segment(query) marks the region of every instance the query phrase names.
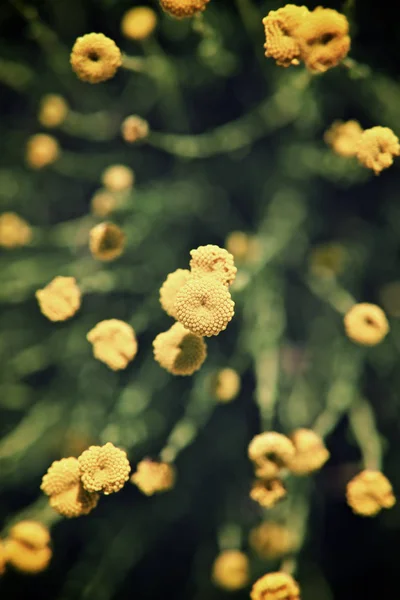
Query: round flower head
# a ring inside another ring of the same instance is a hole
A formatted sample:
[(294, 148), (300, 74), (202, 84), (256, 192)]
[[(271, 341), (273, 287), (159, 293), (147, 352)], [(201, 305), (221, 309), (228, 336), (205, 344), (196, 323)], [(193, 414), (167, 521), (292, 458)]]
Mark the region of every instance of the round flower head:
[(321, 468), (329, 458), (329, 451), (327, 450), (321, 437), (313, 431), (309, 429), (300, 428), (293, 432), (291, 439), (295, 448), (295, 455), (288, 461), (288, 467), (291, 472), (297, 475), (306, 475), (315, 471)]
[(201, 277), (211, 275), (227, 286), (231, 285), (236, 277), (237, 269), (234, 264), (234, 258), (228, 251), (215, 245), (206, 245), (190, 251), (191, 258), (190, 265), (191, 272), (194, 277)]
[(177, 270), (169, 274), (160, 289), (160, 303), (164, 311), (170, 316), (176, 319), (175, 304), (177, 295), (180, 290), (188, 281), (191, 275), (189, 270), (185, 269), (177, 269)]
[(344, 325), (347, 336), (353, 341), (361, 345), (369, 346), (373, 346), (378, 344), (382, 341), (389, 331), (389, 325), (385, 314), (381, 308), (373, 304), (365, 303), (358, 303), (353, 306), (346, 314), (344, 318)]
[(351, 157), (356, 155), (357, 151), (357, 145), (363, 130), (359, 123), (353, 119), (345, 122), (339, 121), (334, 121), (330, 128), (325, 132), (324, 137), (325, 142), (330, 146), (336, 154), (345, 157)]
[(255, 468), (255, 473), (258, 478), (265, 479), (270, 479), (276, 477), (282, 468), (287, 466), (295, 455), (295, 448), (292, 442), (285, 436), (276, 432), (265, 432), (255, 436), (250, 443), (248, 447), (248, 457), (253, 461)]
[(92, 446), (81, 454), (78, 459), (81, 479), (84, 489), (89, 492), (101, 492), (105, 495), (117, 492), (122, 489), (129, 477), (130, 467), (126, 452), (116, 447), (110, 441), (102, 446)]
[(25, 520), (27, 521), (21, 521), (12, 527), (9, 533), (9, 537), (16, 541), (29, 547), (33, 550), (38, 550), (47, 546), (50, 542), (50, 534), (48, 529), (41, 522)]
[(72, 49), (70, 60), (71, 65), (78, 78), (82, 80), (93, 84), (103, 82), (113, 77), (122, 63), (121, 50), (116, 46), (115, 42), (101, 33), (90, 33), (83, 36), (78, 37)]
[(108, 222), (104, 222), (97, 225), (90, 230), (89, 239), (89, 247), (93, 257), (102, 261), (111, 261), (119, 257), (123, 253), (125, 242), (125, 235), (121, 229), (115, 224)]
[(79, 463), (77, 458), (70, 457), (53, 462), (42, 480), (41, 489), (44, 493), (50, 497), (49, 502), (50, 506), (60, 514), (69, 518), (76, 517), (89, 514), (93, 508), (97, 505), (99, 498), (99, 494), (89, 494), (82, 486), (80, 478)]
[(115, 319), (100, 321), (87, 335), (87, 339), (93, 346), (93, 353), (96, 358), (107, 365), (114, 370), (120, 370), (126, 368), (136, 355), (138, 346), (134, 330), (128, 323)]
[(299, 43), (294, 35), (294, 31), (309, 13), (307, 7), (289, 4), (275, 11), (270, 11), (268, 15), (263, 19), (263, 23), (265, 30), (266, 41), (264, 45), (265, 51), (265, 56), (274, 58), (278, 66), (287, 67), (291, 65), (298, 65), (301, 55)]
[(121, 130), (122, 136), (125, 141), (129, 143), (133, 143), (144, 138), (148, 136), (149, 132), (149, 125), (147, 121), (136, 115), (131, 115), (126, 118), (123, 122), (121, 126)]
[(228, 324), (234, 316), (234, 303), (226, 286), (213, 276), (206, 276), (199, 278), (191, 278), (179, 291), (177, 295), (174, 310), (178, 320), (185, 327), (197, 335), (211, 337), (209, 336), (218, 335), (221, 331), (225, 330)]
[(227, 590), (237, 590), (246, 586), (249, 581), (249, 561), (246, 555), (242, 552), (238, 550), (225, 550), (218, 555), (214, 562), (212, 570), (212, 579), (216, 585)]
[(170, 15), (178, 19), (182, 18), (191, 17), (200, 12), (205, 10), (206, 6), (210, 0), (160, 0), (160, 4), (162, 9)]
[(291, 575), (284, 572), (273, 572), (265, 575), (256, 581), (252, 588), (250, 596), (251, 600), (300, 600), (300, 590), (298, 585)]
[(38, 573), (46, 569), (52, 557), (52, 551), (48, 546), (38, 549), (33, 548), (21, 542), (14, 539), (7, 539), (4, 543), (6, 562), (11, 564), (17, 570), (30, 574)]
[(118, 200), (113, 194), (106, 190), (100, 188), (93, 196), (91, 202), (91, 213), (96, 216), (102, 218), (106, 217), (112, 213), (116, 209), (118, 205)]
[(396, 501), (390, 482), (380, 471), (368, 470), (364, 470), (356, 475), (347, 485), (346, 492), (347, 502), (352, 509), (354, 513), (365, 516), (375, 516), (383, 508), (392, 508)]
[(337, 66), (347, 55), (350, 49), (349, 24), (345, 15), (339, 13), (333, 9), (317, 7), (301, 22), (295, 30), (295, 36), (299, 44), (302, 59), (309, 70), (316, 73), (322, 73), (333, 67)]
[(81, 293), (74, 277), (67, 277), (57, 276), (43, 289), (36, 291), (35, 295), (38, 301), (42, 314), (52, 321), (63, 321), (72, 317), (77, 312), (81, 305)]
[(102, 175), (102, 183), (107, 190), (113, 192), (123, 192), (131, 189), (135, 180), (135, 176), (133, 170), (129, 167), (117, 164), (109, 166), (105, 169)]
[(249, 541), (250, 545), (260, 557), (269, 560), (280, 558), (294, 551), (297, 547), (297, 541), (295, 535), (286, 527), (277, 523), (266, 521), (252, 529), (249, 536)]
[(150, 496), (156, 493), (167, 491), (173, 488), (176, 477), (175, 470), (172, 465), (164, 462), (158, 462), (147, 459), (143, 459), (137, 466), (136, 472), (131, 476), (130, 481), (138, 487), (145, 495)]
[(12, 212), (6, 212), (0, 215), (0, 246), (9, 249), (25, 246), (32, 240), (32, 230), (27, 222), (16, 214)]
[(213, 392), (217, 400), (222, 403), (229, 402), (237, 396), (240, 390), (241, 382), (240, 377), (236, 371), (230, 368), (225, 368), (218, 371), (215, 376), (212, 387), (213, 388)]
[(47, 134), (35, 134), (29, 138), (26, 147), (26, 160), (29, 166), (35, 169), (40, 169), (55, 162), (59, 158), (60, 148), (58, 142), (54, 137)]
[(128, 39), (137, 40), (144, 40), (152, 34), (157, 24), (157, 17), (155, 12), (150, 7), (142, 6), (138, 6), (127, 11), (122, 18), (121, 27), (122, 34)]
[(400, 147), (398, 138), (391, 129), (386, 127), (377, 126), (369, 129), (364, 130), (358, 141), (356, 152), (357, 158), (362, 165), (373, 170), (376, 175), (393, 164), (393, 157), (400, 155)]
[(50, 94), (44, 96), (41, 100), (39, 109), (38, 120), (44, 126), (49, 128), (56, 127), (64, 122), (69, 110), (68, 105), (63, 97), (55, 94)]
[(255, 501), (264, 508), (271, 508), (273, 507), (286, 496), (286, 489), (280, 479), (276, 478), (275, 479), (263, 480), (257, 480), (254, 482), (250, 492), (250, 498)]
[(207, 355), (207, 348), (204, 339), (188, 330), (180, 323), (176, 323), (168, 330), (158, 335), (153, 342), (154, 358), (161, 366), (169, 372), (175, 375), (191, 375), (201, 367), (205, 360)]

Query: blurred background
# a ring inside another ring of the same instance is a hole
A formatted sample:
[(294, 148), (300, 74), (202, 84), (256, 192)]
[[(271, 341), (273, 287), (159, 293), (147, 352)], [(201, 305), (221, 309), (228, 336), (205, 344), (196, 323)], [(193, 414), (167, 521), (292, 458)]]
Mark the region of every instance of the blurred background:
[[(137, 597), (207, 600), (248, 598), (251, 583), (266, 572), (279, 569), (280, 561), (263, 559), (249, 543), (249, 532), (264, 520), (278, 521), (297, 531), (303, 542), (293, 557), (304, 600), (368, 599), (393, 593), (397, 585), (397, 551), (400, 540), (400, 508), (396, 506), (372, 519), (355, 516), (345, 502), (345, 486), (372, 453), (397, 492), (400, 488), (398, 468), (400, 407), (398, 362), (400, 349), (399, 204), (399, 161), (378, 177), (352, 160), (335, 155), (322, 138), (334, 120), (357, 119), (364, 129), (379, 124), (400, 132), (399, 48), (394, 17), (371, 2), (328, 2), (323, 5), (347, 13), (351, 24), (351, 67), (339, 66), (320, 76), (311, 76), (302, 66), (284, 69), (264, 57), (262, 17), (285, 3), (266, 0), (211, 0), (201, 19), (173, 20), (155, 2), (139, 2), (152, 7), (158, 16), (155, 31), (144, 41), (129, 40), (120, 30), (124, 13), (137, 4), (124, 0), (2, 1), (0, 9), (0, 108), (1, 112), (0, 213), (15, 212), (29, 225), (29, 242), (0, 249), (0, 529), (27, 516), (50, 524), (54, 556), (47, 571), (33, 577), (10, 570), (0, 579), (0, 592), (18, 598), (107, 600)], [(236, 249), (237, 280), (231, 290), (237, 313), (225, 332), (208, 340), (208, 358), (200, 371), (191, 377), (175, 377), (160, 368), (153, 358), (152, 340), (173, 323), (159, 305), (159, 289), (169, 272), (188, 267), (191, 249), (206, 243)], [(41, 478), (53, 461), (109, 441), (127, 450), (132, 467), (145, 457), (156, 458), (172, 444), (176, 450), (177, 485), (171, 492), (148, 498), (129, 482), (120, 493), (104, 498), (92, 514), (71, 521), (51, 513), (40, 490)], [(321, 418), (330, 459), (318, 475), (289, 482), (288, 498), (267, 512), (248, 497), (253, 475), (247, 456), (247, 444), (258, 432), (269, 429), (287, 433), (298, 427), (310, 427)], [(89, 229), (104, 220), (92, 198), (102, 187), (102, 171), (113, 164), (125, 164), (135, 172), (134, 188), (115, 195), (116, 202), (107, 218), (122, 228), (127, 239), (124, 255), (109, 264), (93, 259), (88, 246)], [(71, 69), (68, 56), (77, 37), (93, 31), (105, 33), (133, 60), (106, 83), (91, 85), (80, 81)], [(117, 373), (95, 359), (85, 334), (100, 321), (112, 317), (130, 323), (138, 336), (139, 354), (125, 370)], [(343, 335), (343, 314), (354, 300), (383, 306), (392, 330), (383, 343), (371, 350), (356, 346)], [(74, 276), (83, 292), (81, 311), (64, 323), (52, 323), (41, 314), (34, 293), (57, 275)], [(221, 549), (234, 545), (250, 556), (250, 585), (234, 593), (218, 588), (211, 579), (212, 564)], [(43, 168), (33, 168), (25, 154), (29, 138), (43, 132), (59, 141), (59, 158)], [(230, 403), (218, 402), (212, 387), (213, 374), (225, 367), (235, 369), (241, 377), (240, 391)], [(68, 108), (65, 120), (51, 128), (40, 120), (40, 105), (46, 94), (62, 95)], [(127, 143), (121, 134), (121, 122), (132, 113), (148, 121), (150, 134), (137, 143)], [(311, 10), (319, 2), (303, 2)]]

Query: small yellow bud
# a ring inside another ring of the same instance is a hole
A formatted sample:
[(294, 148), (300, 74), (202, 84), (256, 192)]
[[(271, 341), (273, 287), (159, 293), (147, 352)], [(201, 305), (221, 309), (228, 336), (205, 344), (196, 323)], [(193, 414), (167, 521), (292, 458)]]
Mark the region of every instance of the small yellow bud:
[(109, 222), (105, 222), (99, 224), (91, 229), (90, 232), (89, 246), (93, 257), (102, 261), (111, 261), (119, 257), (123, 253), (125, 241), (125, 235), (117, 225)]
[(35, 134), (29, 138), (26, 148), (26, 160), (29, 166), (35, 169), (40, 169), (55, 162), (58, 158), (60, 153), (60, 148), (58, 142), (54, 137), (47, 134)]
[(215, 584), (220, 587), (231, 591), (240, 589), (246, 586), (249, 581), (249, 561), (246, 555), (242, 552), (238, 550), (225, 550), (218, 555), (213, 565), (212, 572), (212, 578)]
[(157, 24), (157, 17), (155, 12), (150, 7), (144, 6), (138, 6), (127, 11), (122, 18), (121, 27), (122, 34), (127, 38), (138, 41), (148, 38), (153, 32)]

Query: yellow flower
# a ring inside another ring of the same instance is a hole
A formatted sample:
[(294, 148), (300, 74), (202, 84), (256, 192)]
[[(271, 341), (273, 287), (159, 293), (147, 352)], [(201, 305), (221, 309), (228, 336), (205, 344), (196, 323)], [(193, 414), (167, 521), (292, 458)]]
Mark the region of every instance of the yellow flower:
[(81, 306), (81, 293), (74, 277), (67, 277), (57, 276), (44, 288), (36, 291), (35, 295), (38, 301), (42, 314), (52, 321), (64, 321), (74, 316)]
[(121, 130), (122, 136), (125, 141), (129, 143), (133, 143), (144, 138), (148, 136), (149, 132), (149, 125), (147, 121), (136, 115), (131, 115), (126, 118), (123, 122), (121, 126)]
[(203, 338), (189, 331), (180, 323), (176, 323), (168, 330), (158, 335), (153, 342), (154, 356), (156, 361), (165, 369), (169, 372), (175, 375), (191, 375), (201, 367), (207, 356), (207, 348)]
[(299, 43), (294, 34), (295, 30), (306, 16), (307, 18), (309, 14), (307, 7), (289, 4), (275, 11), (270, 11), (268, 15), (263, 19), (263, 23), (265, 30), (266, 41), (264, 45), (265, 51), (265, 56), (274, 58), (278, 66), (287, 67), (291, 65), (299, 65), (301, 54)]
[(9, 249), (28, 245), (32, 238), (32, 232), (31, 228), (27, 222), (16, 214), (12, 212), (6, 212), (0, 215), (0, 246)]
[(291, 575), (284, 572), (273, 572), (265, 575), (256, 581), (252, 588), (250, 596), (252, 600), (300, 600), (300, 590), (298, 585)]
[(138, 487), (145, 495), (150, 496), (154, 494), (170, 490), (174, 486), (176, 477), (175, 470), (172, 465), (164, 462), (158, 462), (147, 459), (143, 459), (137, 466), (136, 472), (131, 476), (130, 481)]
[(234, 369), (229, 368), (225, 368), (218, 371), (213, 378), (213, 384), (212, 386), (213, 392), (218, 401), (225, 403), (225, 402), (229, 402), (237, 396), (240, 390), (241, 381), (240, 377)]
[(320, 436), (310, 429), (301, 428), (294, 431), (290, 437), (295, 447), (295, 454), (288, 462), (288, 467), (291, 472), (297, 475), (306, 475), (315, 471), (321, 468), (329, 458), (330, 454), (326, 448), (323, 441)]
[(275, 478), (273, 479), (265, 480), (257, 479), (253, 484), (250, 493), (250, 498), (255, 501), (264, 508), (271, 508), (273, 507), (286, 496), (286, 490), (281, 479)]
[(104, 222), (97, 225), (90, 230), (89, 239), (89, 247), (93, 257), (102, 261), (112, 261), (119, 257), (124, 252), (125, 239), (125, 235), (121, 229), (116, 225), (110, 222)]
[(155, 12), (150, 7), (144, 6), (138, 6), (127, 11), (122, 18), (121, 27), (122, 33), (126, 38), (139, 41), (147, 38), (152, 34), (157, 24), (157, 17)]
[(6, 565), (6, 550), (4, 544), (0, 538), (0, 576), (2, 576), (4, 574)]
[(160, 0), (160, 4), (162, 9), (169, 14), (174, 17), (179, 19), (182, 18), (191, 17), (200, 12), (205, 10), (206, 6), (210, 0)]
[(63, 123), (68, 113), (69, 109), (68, 104), (62, 96), (54, 94), (50, 94), (44, 96), (41, 100), (39, 109), (38, 120), (44, 126), (50, 128), (56, 127)]
[(117, 319), (110, 319), (99, 322), (87, 335), (87, 339), (93, 346), (93, 353), (96, 358), (108, 365), (110, 369), (117, 370), (125, 369), (137, 354), (138, 346), (134, 330), (129, 324)]
[(209, 275), (213, 276), (226, 286), (230, 286), (236, 277), (237, 269), (234, 264), (234, 258), (227, 250), (210, 244), (205, 246), (201, 246), (196, 249), (190, 251), (191, 258), (190, 265), (191, 272), (194, 277), (201, 277)]
[(72, 49), (70, 57), (70, 62), (73, 70), (81, 80), (94, 84), (95, 83), (103, 82), (113, 77), (122, 63), (121, 50), (116, 46), (115, 42), (101, 33), (91, 33), (78, 37)]
[(363, 132), (362, 128), (358, 122), (354, 120), (350, 120), (346, 122), (338, 120), (333, 122), (330, 128), (324, 133), (324, 139), (327, 144), (332, 147), (333, 151), (337, 154), (344, 157), (351, 157), (356, 155), (357, 151), (357, 145)]
[(21, 542), (14, 539), (6, 539), (4, 543), (4, 547), (6, 562), (11, 564), (15, 568), (20, 571), (25, 573), (32, 574), (38, 573), (46, 569), (52, 557), (52, 551), (48, 546), (38, 549), (33, 548)]
[(110, 441), (102, 446), (91, 446), (80, 455), (78, 459), (81, 480), (85, 490), (91, 493), (96, 492), (101, 492), (105, 495), (117, 492), (122, 489), (129, 477), (130, 467), (126, 452), (116, 447)]
[(390, 482), (381, 472), (367, 469), (357, 474), (347, 485), (346, 492), (347, 502), (354, 512), (360, 515), (367, 516), (375, 516), (383, 508), (389, 508), (393, 507), (396, 501)]
[(398, 138), (391, 129), (386, 127), (377, 126), (363, 131), (358, 141), (356, 152), (357, 158), (362, 165), (374, 171), (376, 175), (393, 164), (393, 157), (400, 155), (400, 146)]
[(249, 561), (246, 555), (242, 552), (238, 550), (225, 550), (218, 555), (214, 562), (212, 570), (212, 578), (215, 584), (224, 589), (233, 591), (243, 588), (248, 584), (249, 578)]
[(311, 249), (309, 264), (311, 273), (318, 277), (333, 277), (341, 273), (343, 270), (347, 256), (344, 246), (334, 242), (321, 244)]
[(58, 142), (54, 137), (47, 134), (35, 134), (29, 138), (26, 147), (26, 160), (29, 166), (35, 169), (40, 169), (55, 162), (58, 158), (60, 153), (60, 148)]
[(225, 243), (227, 251), (233, 255), (235, 261), (243, 263), (248, 263), (256, 261), (260, 256), (260, 246), (256, 237), (241, 231), (232, 231), (227, 237)]
[(178, 269), (169, 274), (160, 289), (160, 303), (165, 312), (170, 316), (176, 319), (175, 303), (177, 295), (180, 290), (187, 282), (191, 275), (189, 270), (185, 269)]
[(117, 164), (109, 166), (105, 169), (102, 175), (102, 183), (107, 190), (111, 192), (121, 192), (130, 190), (133, 186), (135, 179), (135, 175), (132, 169), (124, 165)]
[(9, 537), (33, 549), (41, 549), (47, 546), (50, 542), (50, 533), (47, 527), (37, 521), (24, 520), (19, 522), (12, 527), (9, 533)]
[(249, 538), (249, 544), (261, 558), (268, 560), (273, 560), (284, 556), (294, 551), (298, 547), (298, 542), (295, 535), (287, 527), (271, 521), (265, 521), (250, 531)]
[(113, 194), (106, 190), (100, 188), (93, 196), (91, 202), (91, 210), (92, 214), (98, 217), (103, 218), (111, 214), (117, 207), (119, 203), (117, 198)]
[(353, 306), (346, 314), (344, 318), (344, 324), (346, 335), (353, 341), (361, 345), (369, 346), (373, 346), (378, 344), (382, 341), (389, 331), (389, 324), (383, 310), (379, 307), (373, 304), (367, 303), (358, 303)]
[(276, 432), (265, 432), (255, 436), (250, 443), (248, 447), (248, 455), (250, 459), (254, 464), (256, 477), (263, 479), (271, 479), (277, 476), (282, 468), (287, 466), (295, 455), (295, 448), (291, 440), (284, 435)]

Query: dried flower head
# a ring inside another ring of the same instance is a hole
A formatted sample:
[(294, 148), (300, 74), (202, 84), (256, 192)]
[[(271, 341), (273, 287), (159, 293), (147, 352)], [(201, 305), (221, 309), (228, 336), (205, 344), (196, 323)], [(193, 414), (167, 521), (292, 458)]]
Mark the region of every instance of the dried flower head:
[(102, 183), (107, 190), (113, 192), (123, 192), (131, 189), (135, 180), (135, 175), (132, 169), (124, 165), (116, 164), (110, 166), (105, 169), (102, 175)]
[(12, 527), (9, 533), (10, 538), (23, 544), (29, 547), (33, 550), (41, 549), (47, 546), (50, 542), (50, 533), (48, 527), (37, 521), (25, 520), (19, 522)]
[(115, 42), (101, 33), (91, 33), (78, 37), (72, 49), (70, 57), (70, 61), (72, 68), (80, 80), (93, 84), (103, 82), (113, 77), (122, 63), (121, 50), (116, 46)]
[(295, 36), (299, 44), (301, 53), (301, 57), (308, 69), (315, 73), (322, 73), (338, 65), (347, 55), (350, 49), (349, 24), (345, 15), (339, 13), (333, 9), (317, 7), (304, 19), (299, 24), (295, 31)]
[(289, 4), (275, 11), (270, 11), (268, 15), (263, 19), (263, 23), (265, 30), (266, 41), (264, 45), (265, 51), (265, 56), (274, 58), (278, 66), (287, 67), (291, 65), (299, 65), (301, 54), (299, 43), (294, 34), (296, 29), (309, 14), (308, 7)]
[(126, 38), (139, 41), (148, 38), (153, 32), (157, 24), (157, 15), (150, 7), (144, 6), (138, 6), (127, 11), (123, 16), (121, 23), (121, 29), (122, 33)]
[(273, 560), (284, 556), (294, 551), (298, 545), (298, 541), (294, 533), (288, 528), (281, 524), (270, 521), (266, 521), (252, 529), (249, 535), (249, 544), (261, 558), (268, 560)]
[(191, 258), (190, 265), (191, 272), (194, 277), (213, 276), (225, 285), (230, 286), (236, 277), (237, 269), (234, 264), (234, 257), (227, 250), (214, 245), (209, 244), (190, 251)]
[(150, 496), (156, 493), (167, 491), (173, 488), (176, 478), (176, 473), (174, 467), (169, 463), (153, 461), (149, 459), (143, 459), (137, 466), (136, 472), (131, 476), (130, 481), (138, 487), (145, 495)]
[(390, 482), (381, 472), (367, 469), (357, 474), (347, 485), (346, 492), (347, 502), (355, 513), (364, 516), (375, 516), (383, 508), (389, 508), (393, 507), (396, 501)]
[(221, 331), (225, 330), (228, 324), (234, 316), (234, 303), (227, 287), (214, 276), (206, 276), (199, 278), (191, 278), (179, 291), (177, 295), (174, 310), (178, 320), (188, 329), (197, 335), (211, 337), (209, 336), (218, 335)]
[(15, 568), (20, 571), (25, 573), (32, 574), (38, 573), (46, 569), (52, 557), (52, 551), (48, 546), (38, 549), (33, 548), (21, 542), (14, 539), (6, 539), (4, 543), (4, 547), (6, 562), (11, 564)]
[(133, 143), (137, 141), (147, 137), (149, 133), (149, 125), (147, 121), (136, 115), (131, 115), (126, 118), (123, 122), (121, 126), (121, 130), (122, 136), (125, 141), (129, 143)]
[(205, 360), (207, 355), (207, 348), (204, 339), (188, 330), (180, 323), (174, 323), (169, 330), (158, 335), (153, 342), (154, 358), (160, 365), (169, 372), (175, 375), (191, 375), (201, 367)]
[(175, 304), (177, 295), (180, 290), (187, 282), (190, 278), (191, 275), (189, 270), (185, 269), (178, 269), (169, 274), (160, 289), (160, 303), (163, 309), (167, 314), (176, 319)]
[(275, 477), (279, 474), (280, 470), (288, 465), (295, 455), (295, 447), (289, 438), (282, 434), (275, 432), (264, 432), (254, 437), (248, 447), (248, 455), (250, 459), (254, 463), (256, 476), (261, 479), (270, 479)]
[(28, 139), (26, 147), (26, 161), (29, 166), (35, 169), (40, 169), (55, 162), (58, 158), (60, 153), (60, 148), (58, 142), (54, 137), (47, 134), (35, 134)]
[(129, 324), (117, 319), (110, 319), (99, 322), (87, 335), (87, 339), (93, 346), (93, 353), (96, 358), (107, 365), (114, 370), (120, 370), (126, 368), (136, 355), (138, 346), (134, 330)]
[(99, 189), (93, 196), (91, 202), (91, 213), (96, 216), (102, 218), (106, 217), (109, 215), (118, 207), (119, 203), (117, 197), (108, 191), (104, 189)]
[(300, 600), (300, 590), (298, 585), (291, 575), (284, 572), (273, 572), (265, 575), (256, 581), (252, 588), (250, 596), (251, 600)]
[(352, 340), (360, 345), (371, 346), (376, 345), (382, 341), (389, 331), (389, 324), (385, 314), (381, 308), (376, 305), (368, 303), (358, 303), (353, 306), (346, 314), (344, 318), (344, 325), (347, 336)]
[(115, 447), (110, 441), (102, 446), (91, 446), (80, 455), (78, 459), (81, 479), (84, 489), (90, 493), (97, 492), (101, 492), (106, 495), (120, 491), (128, 480), (130, 472), (130, 465), (125, 451)]
[(210, 0), (160, 0), (161, 8), (171, 16), (179, 19), (193, 16), (198, 13), (205, 10), (206, 6)]
[(386, 127), (377, 126), (372, 128), (364, 130), (359, 138), (356, 150), (356, 155), (359, 162), (364, 166), (373, 170), (376, 175), (393, 164), (393, 157), (400, 155), (400, 146), (398, 138), (390, 128)]
[(44, 288), (36, 291), (35, 295), (38, 301), (42, 314), (52, 321), (64, 321), (74, 316), (81, 306), (81, 293), (74, 277), (69, 277), (57, 276)]
[(16, 214), (12, 212), (5, 212), (0, 215), (0, 246), (9, 249), (25, 246), (32, 240), (32, 232), (31, 228), (27, 222)]
[(309, 429), (301, 428), (294, 431), (290, 436), (295, 448), (295, 455), (288, 461), (288, 467), (291, 472), (297, 475), (306, 475), (315, 471), (321, 468), (329, 458), (330, 454), (325, 446), (321, 437), (316, 433)]
[(89, 514), (93, 508), (95, 508), (99, 499), (99, 494), (89, 493), (83, 488), (80, 478), (79, 463), (77, 458), (69, 457), (58, 461), (54, 461), (42, 479), (41, 490), (50, 497), (49, 500), (50, 506), (60, 514), (69, 518), (76, 517)]
[(67, 102), (62, 96), (54, 94), (48, 94), (43, 97), (40, 103), (38, 117), (39, 122), (44, 126), (50, 128), (56, 127), (63, 123), (67, 116), (69, 109)]
[(351, 157), (356, 155), (357, 151), (357, 145), (363, 130), (359, 123), (353, 119), (346, 122), (338, 120), (333, 122), (330, 128), (324, 133), (324, 140), (333, 150), (337, 154), (344, 157)]
[(214, 562), (212, 569), (212, 579), (216, 585), (227, 590), (237, 590), (246, 586), (249, 581), (249, 561), (247, 556), (242, 552), (238, 550), (225, 550), (218, 555)]
[(271, 508), (274, 506), (286, 496), (286, 489), (280, 479), (276, 478), (275, 479), (265, 480), (257, 479), (253, 484), (250, 493), (250, 498), (255, 501), (261, 506), (265, 508)]
[(90, 230), (89, 239), (89, 246), (93, 257), (102, 261), (111, 261), (119, 257), (124, 252), (125, 239), (125, 235), (121, 229), (116, 225), (110, 222), (104, 222), (97, 225)]
[(220, 369), (214, 376), (212, 386), (213, 393), (219, 402), (229, 402), (237, 396), (240, 390), (241, 382), (239, 374), (233, 369), (229, 368)]

